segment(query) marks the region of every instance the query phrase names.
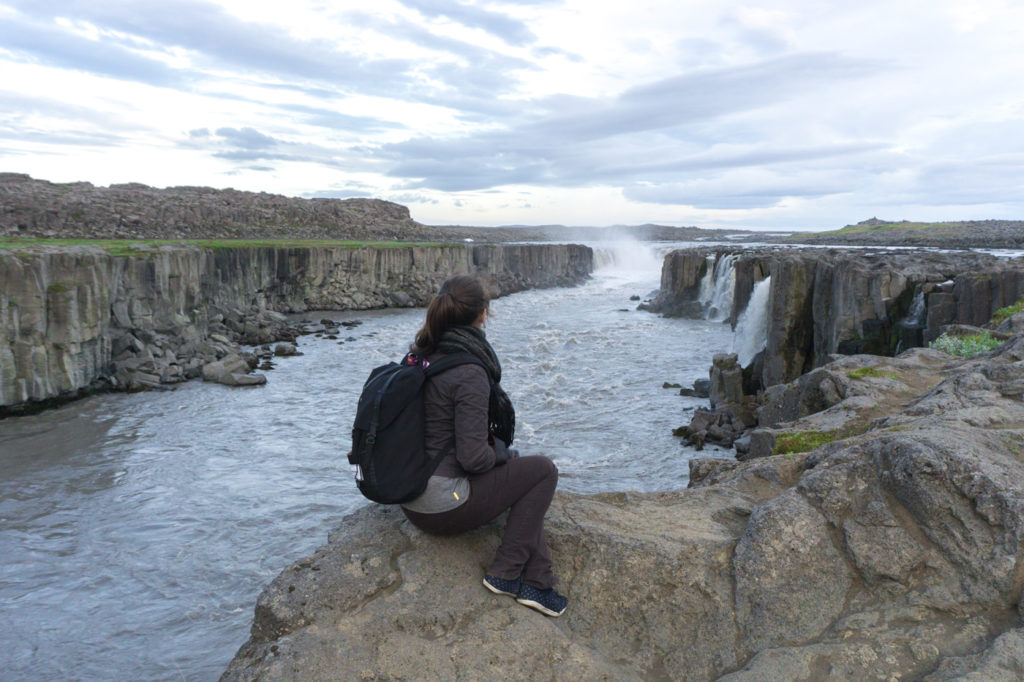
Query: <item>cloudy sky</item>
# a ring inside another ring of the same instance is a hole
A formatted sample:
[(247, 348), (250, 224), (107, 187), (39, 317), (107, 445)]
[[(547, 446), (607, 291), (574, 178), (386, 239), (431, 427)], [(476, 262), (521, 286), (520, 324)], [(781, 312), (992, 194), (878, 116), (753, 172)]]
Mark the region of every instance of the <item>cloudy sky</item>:
[(288, 0), (0, 0), (0, 169), (54, 181), (141, 182), (155, 186), (204, 185), (305, 196), (378, 196), (410, 206), (414, 218), (429, 224), (663, 224), (758, 228), (831, 229), (872, 216), (894, 219), (1024, 218), (1024, 3), (1017, 0), (863, 0), (855, 2), (691, 0), (516, 0)]

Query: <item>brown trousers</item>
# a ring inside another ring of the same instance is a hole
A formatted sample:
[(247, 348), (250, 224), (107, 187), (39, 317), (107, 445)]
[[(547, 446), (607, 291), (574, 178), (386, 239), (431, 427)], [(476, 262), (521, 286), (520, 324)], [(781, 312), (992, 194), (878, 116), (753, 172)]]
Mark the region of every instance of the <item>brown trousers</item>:
[(545, 456), (526, 456), (511, 460), (484, 473), (470, 476), (470, 498), (459, 507), (446, 512), (427, 514), (402, 509), (415, 526), (428, 533), (436, 535), (453, 535), (479, 527), (493, 520), (508, 508), (509, 512), (504, 536), (487, 573), (500, 578), (511, 580), (521, 577), (524, 582), (540, 589), (553, 587), (557, 581), (552, 571), (552, 563), (545, 541), (543, 521), (557, 485), (558, 471), (553, 462)]

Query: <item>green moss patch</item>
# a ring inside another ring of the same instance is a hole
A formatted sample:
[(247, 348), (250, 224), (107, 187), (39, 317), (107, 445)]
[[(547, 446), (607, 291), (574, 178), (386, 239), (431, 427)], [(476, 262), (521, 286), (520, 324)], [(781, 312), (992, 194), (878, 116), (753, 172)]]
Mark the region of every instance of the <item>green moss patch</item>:
[(69, 291), (77, 287), (76, 283), (60, 282), (56, 282), (48, 285), (47, 290), (48, 293), (61, 293)]
[(866, 432), (869, 428), (869, 424), (862, 424), (829, 431), (812, 430), (779, 434), (776, 439), (772, 454), (776, 455), (808, 452), (828, 443), (859, 435)]
[(1022, 298), (1013, 304), (999, 309), (994, 313), (991, 319), (991, 324), (997, 325), (1016, 314), (1024, 310), (1024, 298)]
[(773, 455), (808, 452), (828, 443), (838, 439), (838, 431), (807, 431), (782, 434), (777, 437), (773, 451)]

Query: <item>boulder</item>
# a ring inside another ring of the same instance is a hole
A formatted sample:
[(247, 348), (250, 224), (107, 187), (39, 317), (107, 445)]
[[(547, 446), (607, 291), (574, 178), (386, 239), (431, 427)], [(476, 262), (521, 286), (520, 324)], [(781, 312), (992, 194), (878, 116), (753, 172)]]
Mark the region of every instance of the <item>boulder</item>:
[(249, 375), (250, 366), (248, 359), (238, 354), (231, 354), (220, 360), (208, 363), (202, 367), (202, 374), (203, 380), (230, 386), (243, 386), (262, 385), (266, 383), (266, 375)]
[(1024, 311), (1021, 311), (1002, 321), (997, 328), (997, 331), (1004, 333), (1015, 334), (1019, 334), (1024, 333)]
[(870, 384), (886, 414), (873, 418), (862, 433), (828, 442), (812, 451), (742, 461), (692, 460), (689, 490), (659, 493), (557, 494), (547, 516), (546, 535), (570, 607), (561, 619), (549, 619), (479, 585), (502, 528), (500, 522), (457, 537), (434, 538), (415, 530), (396, 508), (368, 506), (345, 519), (320, 550), (281, 573), (259, 597), (250, 638), (230, 664), (223, 680), (330, 679), (667, 679), (747, 681), (793, 679), (1017, 679), (1024, 668), (1024, 638), (1017, 627), (1024, 561), (1024, 405), (1012, 390), (1024, 358), (1024, 339), (1017, 337), (988, 358), (938, 362), (930, 350), (904, 356), (882, 369), (875, 358), (847, 358), (824, 369), (850, 380), (846, 398), (824, 412), (868, 395), (857, 383)]
[(301, 354), (294, 343), (278, 343), (274, 348), (274, 356), (285, 357), (300, 355)]

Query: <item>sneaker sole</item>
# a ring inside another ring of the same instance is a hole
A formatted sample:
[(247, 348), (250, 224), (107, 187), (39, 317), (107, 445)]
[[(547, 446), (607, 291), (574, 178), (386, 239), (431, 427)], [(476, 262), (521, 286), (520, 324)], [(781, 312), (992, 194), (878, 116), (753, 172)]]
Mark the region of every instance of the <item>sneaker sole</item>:
[(544, 606), (538, 602), (530, 600), (518, 599), (516, 601), (520, 604), (534, 609), (546, 615), (553, 617), (558, 617), (564, 613), (564, 609), (561, 611), (554, 611)]
[(483, 581), (483, 585), (489, 590), (493, 593), (499, 595), (503, 595), (512, 597), (516, 597), (518, 595), (515, 593), (507, 592), (499, 589), (488, 583), (485, 578)]

